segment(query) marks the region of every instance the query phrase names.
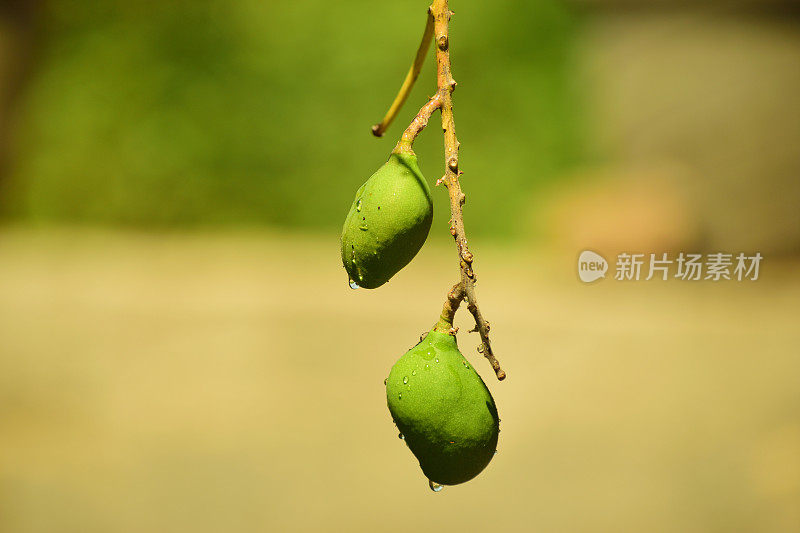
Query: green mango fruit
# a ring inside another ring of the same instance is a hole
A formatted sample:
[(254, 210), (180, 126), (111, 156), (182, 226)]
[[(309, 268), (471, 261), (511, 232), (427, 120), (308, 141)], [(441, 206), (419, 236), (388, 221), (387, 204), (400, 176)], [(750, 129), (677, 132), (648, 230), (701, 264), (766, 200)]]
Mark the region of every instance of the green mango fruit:
[(416, 457), (424, 473), (432, 484), (453, 485), (465, 482), (475, 477), (489, 464), (495, 452), (499, 433), (499, 418), (494, 401), (484, 382), (458, 350), (455, 336), (434, 330), (398, 360), (391, 370), (386, 382), (387, 402), (391, 414), (405, 442)]
[(358, 190), (343, 227), (341, 249), (342, 260), (349, 277), (351, 287), (377, 288), (385, 283), (412, 260), (426, 240), (432, 223), (433, 213), (430, 189), (418, 166), (416, 157), (413, 152), (392, 153), (387, 162), (374, 173)]

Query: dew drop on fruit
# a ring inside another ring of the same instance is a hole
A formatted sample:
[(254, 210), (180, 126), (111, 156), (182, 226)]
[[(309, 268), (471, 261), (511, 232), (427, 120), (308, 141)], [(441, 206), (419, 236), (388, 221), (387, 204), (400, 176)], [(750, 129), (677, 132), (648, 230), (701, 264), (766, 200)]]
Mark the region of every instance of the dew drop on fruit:
[(385, 378), (383, 382), (385, 386), (387, 384), (388, 380), (388, 378)]
[(407, 384), (408, 382), (408, 378), (409, 377), (405, 376), (403, 378), (403, 384)]
[(398, 393), (398, 399), (402, 399), (402, 393)]
[(435, 362), (438, 363), (439, 363), (439, 358), (437, 358), (439, 357), (435, 358)]
[(415, 376), (416, 374), (416, 370), (413, 370), (412, 372), (412, 376)]
[(444, 486), (435, 482), (431, 480), (429, 480), (429, 488), (435, 492), (440, 492), (444, 487)]
[(359, 198), (356, 202), (356, 211), (360, 212), (361, 210), (361, 199)]
[(363, 231), (367, 231), (368, 229), (368, 227), (366, 223), (361, 223), (363, 224), (359, 225), (359, 229)]
[(351, 289), (355, 290), (360, 288), (360, 287), (354, 280), (350, 279), (349, 280), (349, 285)]
[(401, 440), (405, 440), (405, 439), (404, 435), (400, 432), (399, 434), (398, 432), (398, 438)]

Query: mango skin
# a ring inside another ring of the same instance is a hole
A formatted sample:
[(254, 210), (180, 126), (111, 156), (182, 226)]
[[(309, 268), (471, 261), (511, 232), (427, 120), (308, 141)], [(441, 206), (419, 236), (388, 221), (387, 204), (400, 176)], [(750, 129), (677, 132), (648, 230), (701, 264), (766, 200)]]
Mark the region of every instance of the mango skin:
[(423, 340), (400, 358), (392, 368), (386, 383), (387, 403), (395, 423), (428, 479), (442, 485), (453, 485), (465, 482), (475, 477), (489, 464), (495, 452), (499, 434), (499, 419), (494, 401), (484, 382), (458, 350), (455, 337), (446, 333), (431, 331)]
[(342, 261), (350, 279), (363, 288), (376, 288), (384, 284), (411, 261), (421, 248), (427, 238), (433, 218), (433, 207), (430, 189), (418, 166), (416, 156), (412, 153), (393, 153), (387, 162), (376, 171), (358, 190), (343, 227), (341, 243)]

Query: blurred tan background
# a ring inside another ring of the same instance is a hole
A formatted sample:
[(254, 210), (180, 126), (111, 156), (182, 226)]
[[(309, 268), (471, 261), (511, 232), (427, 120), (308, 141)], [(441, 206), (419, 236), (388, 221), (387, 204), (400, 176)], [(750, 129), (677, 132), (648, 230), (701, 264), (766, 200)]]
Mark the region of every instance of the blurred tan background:
[[(800, 10), (794, 1), (693, 2), (452, 0), (456, 111), (468, 199), (465, 211), (483, 311), (491, 321), (495, 350), (510, 377), (499, 384), (480, 355), (468, 318), (459, 314), (459, 345), (487, 382), (502, 418), (499, 452), (484, 473), (469, 483), (434, 493), (395, 430), (385, 404), (383, 381), (395, 360), (433, 324), (459, 266), (447, 229), (446, 194), (434, 189), (435, 217), (430, 239), (414, 262), (379, 291), (350, 290), (338, 255), (338, 231), (357, 187), (384, 160), (402, 124), (378, 141), (367, 133), (395, 94), (420, 35), (425, 3), (328, 3), (85, 2), (9, 2), (0, 12), (0, 532), (495, 530), (534, 531), (790, 532), (800, 530), (800, 215)], [(586, 247), (612, 258), (617, 251), (763, 253), (761, 275), (756, 282), (613, 281), (583, 285), (575, 277), (576, 257)], [(441, 172), (441, 145), (435, 126), (417, 142), (422, 168), (431, 183)], [(435, 83), (426, 71), (398, 122), (409, 120)]]
[[(500, 384), (477, 352), (475, 336), (461, 334), (459, 344), (492, 389), (502, 419), (499, 452), (485, 472), (472, 481), (434, 494), (390, 420), (382, 383), (393, 363), (434, 320), (444, 294), (442, 284), (454, 276), (450, 246), (427, 246), (415, 262), (379, 292), (351, 291), (343, 280), (334, 240), (296, 235), (152, 236), (142, 234), (4, 231), (0, 248), (0, 340), (2, 519), (6, 531), (195, 531), (476, 529), (570, 531), (795, 531), (800, 490), (797, 303), (800, 293), (796, 264), (770, 263), (758, 283), (603, 282), (585, 287), (575, 282), (573, 258), (478, 245), (481, 305), (492, 320), (495, 348), (510, 376)], [(461, 331), (471, 327), (462, 315)]]

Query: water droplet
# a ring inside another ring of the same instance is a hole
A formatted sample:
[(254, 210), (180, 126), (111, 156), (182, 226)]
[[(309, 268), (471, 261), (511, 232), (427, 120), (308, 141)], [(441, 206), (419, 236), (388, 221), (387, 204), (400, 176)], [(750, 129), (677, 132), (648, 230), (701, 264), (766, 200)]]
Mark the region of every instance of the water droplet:
[(416, 370), (413, 370), (412, 372), (412, 376), (415, 376), (416, 374)]
[(400, 432), (399, 434), (398, 432), (398, 438), (401, 440), (405, 440), (405, 436)]
[(359, 198), (356, 202), (356, 209), (359, 213), (361, 210), (361, 199)]
[(440, 492), (444, 487), (444, 486), (435, 482), (431, 480), (429, 480), (429, 488), (435, 492)]
[(405, 376), (403, 378), (403, 384), (407, 384), (408, 382), (408, 378), (409, 377)]
[(496, 455), (498, 452), (496, 449), (493, 453), (493, 455)]
[(399, 393), (398, 395), (398, 399), (402, 399), (402, 393)]
[(424, 368), (426, 369), (424, 370), (429, 370), (430, 368), (429, 364), (426, 364)]
[(355, 290), (360, 288), (360, 287), (354, 280), (350, 279), (349, 280), (349, 285), (351, 289)]
[(388, 381), (388, 378), (384, 379), (383, 383), (385, 384), (383, 385), (386, 385)]
[(439, 363), (439, 358), (437, 358), (439, 357), (435, 358), (435, 362), (438, 363)]
[(359, 224), (359, 229), (363, 231), (367, 231), (368, 229), (368, 227), (366, 223), (364, 221), (360, 226)]

